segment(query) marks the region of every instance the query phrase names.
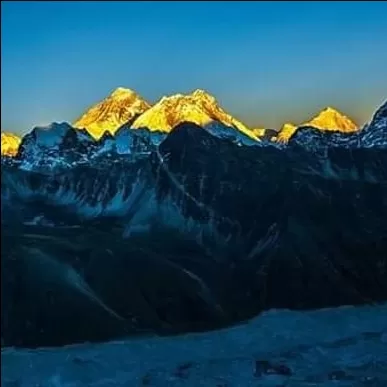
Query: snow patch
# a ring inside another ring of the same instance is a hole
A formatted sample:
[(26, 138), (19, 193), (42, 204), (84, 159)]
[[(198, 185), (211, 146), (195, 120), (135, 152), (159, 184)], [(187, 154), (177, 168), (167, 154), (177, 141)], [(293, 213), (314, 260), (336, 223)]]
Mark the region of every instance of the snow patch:
[[(307, 312), (293, 312), (285, 310), (274, 310), (267, 312), (245, 324), (218, 331), (161, 338), (145, 338), (119, 341), (102, 344), (83, 344), (54, 349), (23, 350), (10, 348), (2, 349), (1, 357), (2, 363), (1, 381), (4, 386), (43, 387), (55, 386), (66, 387), (150, 386), (159, 387), (203, 387), (226, 386), (234, 387), (279, 386), (300, 387), (313, 386), (328, 387), (383, 386), (387, 386), (387, 355), (384, 338), (387, 334), (387, 304), (378, 306), (346, 307)], [(257, 364), (266, 362), (272, 364), (279, 364), (290, 369), (288, 374), (257, 373)]]

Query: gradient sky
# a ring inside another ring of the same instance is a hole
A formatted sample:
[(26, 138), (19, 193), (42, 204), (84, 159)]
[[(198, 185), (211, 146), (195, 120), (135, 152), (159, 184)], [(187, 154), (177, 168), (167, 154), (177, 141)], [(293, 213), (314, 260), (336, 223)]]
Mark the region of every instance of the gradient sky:
[(155, 102), (164, 95), (189, 92), (197, 88), (203, 88), (213, 94), (227, 111), (250, 126), (278, 128), (285, 122), (301, 123), (326, 106), (335, 107), (360, 123), (366, 122), (377, 108), (387, 97), (387, 2), (154, 2), (5, 2), (1, 1), (1, 130), (24, 134), (36, 125), (44, 125), (54, 121), (74, 121), (84, 110), (119, 86), (133, 89), (150, 102)]

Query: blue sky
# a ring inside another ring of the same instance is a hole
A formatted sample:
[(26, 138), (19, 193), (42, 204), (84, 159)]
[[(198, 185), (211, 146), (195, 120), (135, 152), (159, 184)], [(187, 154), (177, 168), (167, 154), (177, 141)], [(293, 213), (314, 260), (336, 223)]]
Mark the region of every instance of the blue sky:
[(360, 123), (367, 121), (376, 109), (387, 97), (387, 2), (141, 2), (28, 2), (1, 2), (1, 130), (24, 133), (36, 125), (43, 125), (53, 121), (73, 121), (89, 106), (103, 98), (118, 86), (134, 89), (149, 102), (155, 102), (164, 95), (189, 92), (197, 88), (205, 89), (214, 95), (226, 110), (250, 126), (278, 128), (285, 122), (301, 123), (326, 106), (335, 107)]

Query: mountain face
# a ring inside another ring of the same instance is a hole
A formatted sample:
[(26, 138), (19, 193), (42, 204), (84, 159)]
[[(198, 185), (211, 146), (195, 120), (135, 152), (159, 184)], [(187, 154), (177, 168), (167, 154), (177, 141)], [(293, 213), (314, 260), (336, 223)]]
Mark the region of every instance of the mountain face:
[(370, 147), (376, 147), (387, 148), (387, 100), (377, 111), (373, 117), (370, 123), (363, 128), (358, 134), (359, 140), (358, 142), (361, 146), (369, 148)]
[(22, 138), (17, 158), (20, 163), (21, 168), (29, 170), (38, 170), (42, 172), (49, 171), (55, 171), (62, 168), (69, 168), (74, 165), (81, 162), (90, 162), (94, 152), (101, 149), (101, 144), (95, 141), (91, 135), (85, 130), (76, 129), (64, 122), (62, 123), (53, 123), (45, 127), (36, 127), (29, 133)]
[(358, 131), (357, 125), (347, 117), (341, 113), (331, 107), (327, 107), (327, 108), (323, 110), (316, 116), (309, 121), (303, 124), (296, 126), (290, 123), (285, 124), (280, 131), (277, 136), (276, 141), (281, 143), (285, 143), (289, 142), (290, 138), (294, 135), (299, 127), (312, 127), (319, 130), (323, 132), (354, 133)]
[(355, 123), (353, 122), (347, 117), (341, 113), (331, 107), (327, 107), (327, 108), (320, 112), (318, 115), (308, 122), (301, 126), (310, 126), (319, 129), (323, 131), (337, 131), (343, 133), (352, 133), (357, 131), (358, 129)]
[(152, 132), (147, 129), (143, 128), (137, 129), (132, 129), (129, 124), (126, 124), (117, 131), (114, 137), (114, 140), (116, 145), (116, 149), (119, 154), (144, 154), (149, 153), (157, 147), (166, 137), (166, 133), (155, 131)]
[(151, 131), (159, 131), (164, 133), (168, 133), (176, 126), (183, 122), (191, 122), (203, 127), (209, 127), (216, 133), (216, 125), (221, 125), (229, 129), (229, 131), (236, 131), (248, 139), (257, 140), (257, 137), (254, 132), (246, 127), (239, 121), (223, 110), (218, 104), (214, 97), (210, 95), (206, 92), (199, 89), (188, 95), (177, 94), (169, 97), (164, 97), (157, 103), (135, 120), (132, 126), (134, 128), (147, 128)]
[(1, 155), (12, 157), (16, 156), (19, 146), (21, 142), (21, 138), (14, 134), (7, 132), (1, 132)]
[(113, 134), (123, 125), (137, 117), (151, 107), (150, 105), (133, 91), (129, 89), (121, 88), (117, 88), (106, 98), (91, 108), (74, 123), (74, 127), (79, 128), (86, 129), (95, 139), (99, 139), (106, 130)]
[(297, 130), (297, 126), (292, 124), (293, 123), (285, 123), (279, 132), (278, 132), (276, 137), (275, 140), (277, 142), (286, 144), (293, 135)]

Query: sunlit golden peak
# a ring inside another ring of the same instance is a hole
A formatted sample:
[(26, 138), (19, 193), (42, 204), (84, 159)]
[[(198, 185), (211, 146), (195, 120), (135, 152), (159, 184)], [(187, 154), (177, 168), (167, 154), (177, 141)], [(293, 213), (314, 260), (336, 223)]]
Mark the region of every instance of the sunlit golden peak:
[(133, 90), (127, 88), (119, 87), (112, 92), (110, 96), (114, 98), (125, 98), (129, 96), (132, 96), (136, 94)]
[(329, 116), (336, 115), (346, 117), (343, 114), (336, 109), (330, 106), (328, 106), (321, 110), (316, 117), (323, 115), (324, 116)]
[(181, 99), (185, 97), (183, 94), (178, 93), (173, 95), (167, 96), (163, 96), (158, 103), (163, 103), (171, 101), (175, 101)]
[(21, 138), (18, 136), (12, 133), (6, 132), (1, 132), (1, 153), (2, 155), (11, 156), (16, 156), (19, 147), (21, 142)]
[(358, 130), (357, 125), (349, 118), (334, 108), (329, 106), (322, 110), (319, 114), (309, 121), (302, 125), (312, 126), (318, 129), (325, 131), (353, 132)]
[(324, 112), (324, 111), (330, 113), (339, 113), (338, 110), (330, 106), (327, 107), (321, 111)]
[(206, 91), (202, 89), (195, 89), (191, 94), (192, 97), (197, 98), (215, 98), (211, 95)]
[[(332, 107), (328, 106), (321, 111), (314, 117), (310, 120), (297, 126), (299, 127), (304, 126), (311, 126), (322, 131), (336, 131), (345, 133), (349, 133), (357, 131), (358, 129), (357, 125), (350, 119), (346, 116), (341, 113), (336, 109)], [(298, 127), (290, 123), (286, 123), (278, 133), (276, 141), (284, 143), (287, 143), (292, 136), (296, 133)]]
[(215, 98), (202, 89), (196, 89), (190, 94), (177, 94), (170, 96), (164, 96), (154, 105), (135, 120), (132, 126), (133, 129), (143, 128), (147, 128), (152, 131), (170, 132), (175, 126), (185, 121), (188, 121), (204, 127), (216, 121), (222, 123), (227, 126), (234, 127), (251, 138), (257, 139), (256, 135), (239, 121), (223, 110), (216, 101)]
[(86, 129), (94, 138), (99, 139), (106, 130), (112, 134), (113, 134), (122, 126), (147, 110), (150, 106), (148, 103), (132, 90), (122, 87), (118, 87), (106, 98), (90, 108), (74, 123), (74, 127), (81, 129)]
[(208, 101), (212, 103), (216, 102), (214, 97), (204, 90), (202, 89), (197, 89), (192, 92), (193, 93), (188, 94), (184, 94), (178, 93), (171, 95), (167, 96), (163, 96), (159, 101), (158, 103), (172, 102), (174, 103), (181, 100), (187, 102), (185, 103), (189, 103), (193, 101)]

